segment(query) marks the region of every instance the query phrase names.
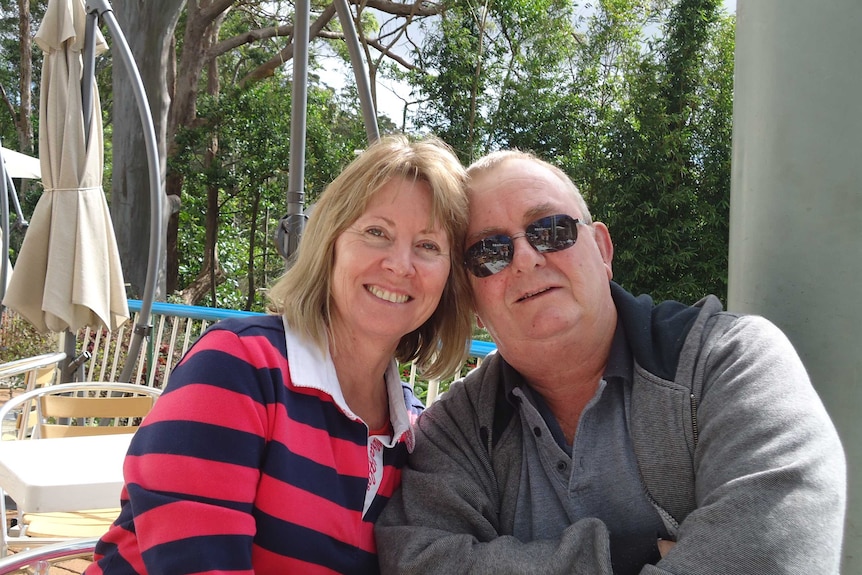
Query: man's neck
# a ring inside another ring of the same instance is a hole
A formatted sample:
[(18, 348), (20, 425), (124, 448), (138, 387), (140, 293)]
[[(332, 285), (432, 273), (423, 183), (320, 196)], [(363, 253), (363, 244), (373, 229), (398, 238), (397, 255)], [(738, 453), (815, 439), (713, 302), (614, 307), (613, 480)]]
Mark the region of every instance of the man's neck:
[(534, 392), (540, 394), (558, 423), (568, 444), (572, 445), (581, 415), (586, 406), (595, 395), (603, 373), (599, 372), (592, 375), (583, 374), (564, 379), (547, 380), (540, 382), (528, 377), (524, 377)]
[(568, 442), (572, 443), (583, 410), (595, 394), (605, 371), (613, 342), (616, 320), (605, 323), (605, 329), (591, 332), (590, 342), (580, 341), (564, 342), (532, 351), (521, 349), (521, 353), (511, 359), (505, 356), (509, 364), (516, 369), (535, 392), (540, 394), (558, 422)]

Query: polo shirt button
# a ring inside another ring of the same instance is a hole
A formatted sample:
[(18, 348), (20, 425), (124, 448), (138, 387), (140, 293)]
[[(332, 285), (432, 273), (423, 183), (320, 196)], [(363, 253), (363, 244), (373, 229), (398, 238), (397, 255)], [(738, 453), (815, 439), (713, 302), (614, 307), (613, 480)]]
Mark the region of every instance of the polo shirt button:
[(537, 437), (541, 437), (542, 433), (540, 428), (538, 427), (534, 427), (533, 431), (535, 436)]
[(562, 473), (566, 471), (567, 467), (567, 463), (565, 461), (561, 460), (557, 462), (557, 470)]

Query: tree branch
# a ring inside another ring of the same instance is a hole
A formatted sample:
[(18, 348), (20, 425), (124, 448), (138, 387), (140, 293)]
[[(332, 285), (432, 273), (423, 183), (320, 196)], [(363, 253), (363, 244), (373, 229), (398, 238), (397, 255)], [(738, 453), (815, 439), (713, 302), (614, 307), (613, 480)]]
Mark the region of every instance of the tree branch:
[[(259, 80), (273, 75), (275, 69), (281, 66), (286, 62), (292, 59), (294, 48), (293, 41), (280, 51), (277, 55), (248, 74), (240, 80), (239, 85), (244, 86), (251, 82)], [(322, 34), (323, 29), (332, 19), (335, 15), (335, 10), (334, 5), (330, 4), (315, 20), (310, 27), (309, 38), (314, 38)]]
[(376, 9), (391, 15), (404, 16), (432, 16), (440, 14), (443, 6), (426, 0), (418, 0), (412, 3), (407, 3), (395, 2), (388, 0), (368, 0), (363, 2), (360, 0), (352, 0), (352, 3), (357, 4), (361, 3), (363, 6)]
[(243, 34), (237, 35), (217, 43), (209, 50), (209, 58), (215, 58), (219, 56), (243, 45), (252, 43), (267, 39), (292, 36), (294, 28), (293, 25), (282, 25), (275, 27), (271, 27), (249, 31)]
[(0, 94), (10, 114), (12, 121), (17, 124), (17, 115), (13, 105), (10, 101), (6, 92), (5, 88), (0, 83)]

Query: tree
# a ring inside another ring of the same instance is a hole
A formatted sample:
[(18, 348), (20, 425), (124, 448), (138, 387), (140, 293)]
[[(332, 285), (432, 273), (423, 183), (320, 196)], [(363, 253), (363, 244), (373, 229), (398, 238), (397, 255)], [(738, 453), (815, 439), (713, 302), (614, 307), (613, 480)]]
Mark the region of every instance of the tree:
[[(183, 176), (187, 190), (187, 204), (179, 215), (185, 238), (180, 247), (180, 282), (187, 287), (181, 293), (184, 303), (207, 301), (211, 305), (241, 309), (261, 309), (266, 302), (259, 289), (284, 270), (283, 260), (275, 253), (272, 233), (283, 211), (284, 192), (288, 183), (290, 142), (289, 138), (291, 99), (289, 86), (274, 77), (247, 88), (232, 86), (216, 95), (198, 100), (198, 115), (201, 120), (195, 127), (181, 131), (177, 139), (178, 152), (171, 167)], [(355, 149), (364, 145), (365, 133), (359, 114), (348, 115), (330, 90), (312, 84), (309, 92), (307, 144), (309, 202), (313, 200), (353, 157)], [(216, 270), (207, 261), (217, 261)]]
[(558, 136), (566, 132), (565, 118), (557, 114), (560, 100), (558, 89), (571, 61), (577, 36), (572, 23), (572, 4), (556, 0), (503, 0), (478, 4), (470, 0), (458, 0), (447, 6), (438, 22), (426, 28), (426, 42), (416, 51), (415, 58), (419, 65), (412, 75), (422, 102), (414, 118), (414, 123), (422, 129), (433, 132), (452, 144), (466, 164), (493, 148), (518, 146), (536, 149), (541, 142), (545, 149), (560, 147)]
[[(36, 5), (36, 14), (31, 16), (30, 3), (25, 0), (18, 0), (13, 4), (6, 0), (0, 4), (0, 14), (2, 18), (0, 25), (0, 46), (5, 54), (17, 54), (18, 58), (6, 58), (0, 66), (0, 94), (8, 117), (0, 125), (10, 128), (0, 131), (0, 136), (7, 147), (18, 148), (24, 153), (33, 154), (34, 134), (32, 118), (33, 110), (32, 86), (35, 72), (37, 83), (41, 68), (41, 57), (35, 63), (32, 44), (32, 16), (41, 19), (42, 10)], [(15, 17), (6, 17), (11, 13)]]
[(595, 215), (607, 223), (615, 240), (614, 277), (633, 292), (650, 292), (660, 298), (671, 298), (692, 302), (709, 291), (722, 297), (726, 294), (729, 196), (729, 174), (732, 60), (731, 21), (720, 18), (719, 0), (679, 0), (669, 12), (665, 34), (655, 41), (656, 50), (646, 53), (628, 80), (628, 99), (612, 118), (598, 176), (589, 184)]
[[(140, 297), (144, 290), (148, 267), (150, 227), (150, 186), (143, 133), (129, 73), (119, 59), (115, 56), (113, 68), (113, 132), (112, 136), (113, 164), (110, 207), (125, 278), (130, 285), (131, 295)], [(159, 147), (160, 173), (165, 174), (168, 107), (170, 103), (166, 70), (172, 69), (172, 35), (184, 3), (183, 0), (131, 0), (118, 3), (116, 17), (130, 47), (145, 87)], [(159, 271), (159, 293), (164, 294), (164, 269)]]
[(455, 2), (442, 14), (442, 23), (420, 56), (424, 69), (435, 73), (415, 72), (422, 95), (428, 99), (415, 120), (422, 128), (437, 132), (455, 144), (464, 162), (490, 149), (515, 147), (531, 151), (563, 168), (578, 183), (597, 217), (610, 225), (615, 242), (615, 277), (629, 289), (689, 301), (711, 291), (722, 297), (726, 290), (732, 84), (733, 19), (719, 16), (719, 0), (602, 0), (589, 18), (573, 21), (564, 6), (527, 0), (512, 0), (476, 6), (469, 1)]
[[(41, 49), (34, 55), (32, 39), (32, 20), (42, 21), (43, 7), (35, 4), (31, 14), (31, 4), (26, 0), (19, 0), (13, 5), (7, 1), (1, 4), (0, 12), (3, 16), (0, 26), (0, 51), (5, 54), (18, 54), (18, 59), (11, 58), (5, 59), (0, 64), (0, 94), (6, 113), (0, 121), (0, 139), (5, 147), (19, 150), (29, 155), (37, 155), (33, 116), (33, 95), (32, 86), (39, 84), (41, 75)], [(42, 189), (40, 183), (22, 180), (17, 192), (23, 208), (30, 214)], [(24, 228), (16, 226), (10, 229), (10, 256), (14, 262), (23, 237)], [(17, 18), (5, 17), (10, 13), (15, 14)]]
[[(157, 4), (147, 3), (149, 18), (135, 18), (146, 15), (139, 4), (132, 2), (124, 8), (126, 22), (135, 24), (124, 27), (139, 63), (145, 63), (146, 69), (159, 67), (161, 74), (156, 76), (142, 72), (157, 123), (157, 134), (168, 146), (159, 154), (163, 166), (167, 163), (166, 156), (176, 153), (172, 143), (181, 129), (191, 127), (196, 121), (196, 103), (202, 85), (201, 78), (215, 60), (231, 53), (241, 55), (235, 61), (235, 82), (243, 88), (271, 76), (293, 58), (292, 6), (278, 2), (263, 4), (243, 4), (230, 0), (208, 0), (188, 5), (184, 22), (184, 34), (178, 48), (176, 61), (170, 51), (173, 28), (178, 15), (179, 0), (163, 0)], [(120, 138), (120, 146), (115, 146), (114, 189), (120, 207), (112, 207), (121, 255), (129, 271), (127, 277), (136, 291), (140, 291), (147, 245), (140, 241), (149, 225), (141, 214), (148, 213), (148, 185), (145, 156), (136, 152), (141, 149), (140, 141), (135, 139), (136, 117), (126, 104), (114, 114), (115, 136)], [(384, 0), (357, 3), (358, 10), (371, 9), (402, 18), (406, 22), (436, 14), (439, 8), (435, 4), (425, 2), (401, 3)], [(343, 37), (338, 28), (331, 25), (335, 10), (332, 4), (315, 4), (310, 37), (337, 40)], [(174, 216), (169, 225), (167, 266), (163, 272), (167, 279), (163, 285), (174, 288), (174, 271), (180, 263), (177, 254), (177, 220)], [(232, 10), (237, 12), (245, 24), (239, 32), (227, 37), (219, 36), (220, 24)], [(177, 173), (169, 173), (165, 192), (170, 196), (183, 197), (183, 178)], [(392, 55), (391, 44), (378, 37), (365, 40), (386, 55)], [(122, 87), (115, 81), (117, 97), (130, 95), (117, 89)], [(361, 23), (363, 18), (358, 14), (355, 19)]]

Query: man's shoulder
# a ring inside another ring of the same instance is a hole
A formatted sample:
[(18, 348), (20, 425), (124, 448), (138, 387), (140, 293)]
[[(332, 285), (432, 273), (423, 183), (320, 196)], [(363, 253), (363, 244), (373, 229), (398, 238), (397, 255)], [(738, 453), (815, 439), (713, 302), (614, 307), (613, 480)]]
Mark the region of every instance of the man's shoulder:
[(643, 369), (664, 380), (674, 380), (680, 360), (691, 346), (692, 341), (697, 340), (702, 332), (714, 325), (716, 315), (724, 311), (719, 299), (712, 295), (703, 298), (692, 306), (677, 301), (667, 300), (655, 304), (649, 295), (635, 296), (612, 282), (612, 294), (627, 341), (635, 360)]
[(431, 419), (446, 418), (463, 421), (467, 419), (478, 419), (481, 425), (486, 415), (490, 419), (493, 415), (493, 406), (496, 400), (497, 392), (502, 383), (501, 373), (502, 358), (495, 352), (488, 355), (480, 365), (462, 378), (453, 382), (448, 390), (424, 411), (423, 418), (430, 416)]

